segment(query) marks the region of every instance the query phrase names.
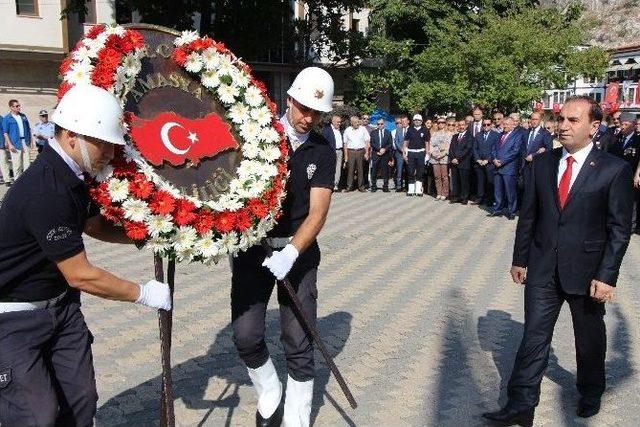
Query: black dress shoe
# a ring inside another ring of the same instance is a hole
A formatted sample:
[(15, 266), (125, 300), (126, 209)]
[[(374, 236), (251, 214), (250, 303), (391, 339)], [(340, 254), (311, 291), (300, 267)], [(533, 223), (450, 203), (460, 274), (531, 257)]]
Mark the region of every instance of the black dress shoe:
[(401, 187), (397, 188), (396, 187), (395, 192), (402, 192), (405, 190)]
[(523, 410), (519, 409), (514, 409), (508, 405), (499, 411), (495, 412), (490, 412), (482, 414), (482, 417), (498, 425), (504, 426), (519, 425), (525, 427), (529, 427), (533, 426), (534, 412), (534, 408), (527, 409)]
[(376, 188), (371, 188), (371, 191), (372, 193), (377, 192), (378, 189)]
[(513, 214), (508, 214), (507, 216), (508, 220), (513, 220), (515, 219), (515, 215)]
[(467, 205), (468, 203), (468, 201), (466, 200), (462, 200), (460, 203), (463, 205)]
[(382, 191), (386, 193), (390, 192), (389, 188), (383, 188), (383, 190)]
[(502, 212), (494, 211), (496, 212), (490, 212), (488, 215), (487, 213), (487, 217), (497, 217), (502, 215)]
[(578, 417), (587, 418), (591, 417), (595, 415), (600, 411), (601, 403), (601, 399), (589, 398), (581, 398), (578, 405), (577, 413)]
[(262, 417), (258, 411), (256, 411), (256, 427), (280, 427), (282, 423), (284, 411), (284, 392), (283, 397), (278, 407), (274, 413), (270, 417), (266, 419)]

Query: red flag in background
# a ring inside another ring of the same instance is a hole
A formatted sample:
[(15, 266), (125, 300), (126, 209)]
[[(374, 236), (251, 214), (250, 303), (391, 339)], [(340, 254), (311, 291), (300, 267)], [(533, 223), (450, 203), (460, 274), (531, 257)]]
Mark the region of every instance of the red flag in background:
[(238, 143), (230, 132), (230, 126), (215, 113), (211, 113), (200, 119), (189, 119), (172, 112), (163, 112), (151, 120), (136, 118), (132, 121), (131, 134), (135, 145), (145, 159), (155, 166), (160, 166), (165, 160), (175, 166), (183, 165), (188, 159), (197, 165), (203, 158), (212, 157), (223, 151), (238, 148)]
[(640, 80), (638, 80), (638, 84), (636, 88), (635, 95), (635, 102), (633, 102), (637, 105), (640, 105)]
[(604, 102), (610, 103), (611, 104), (616, 103), (618, 102), (619, 92), (619, 86), (620, 86), (618, 82), (612, 82), (607, 85), (606, 89)]

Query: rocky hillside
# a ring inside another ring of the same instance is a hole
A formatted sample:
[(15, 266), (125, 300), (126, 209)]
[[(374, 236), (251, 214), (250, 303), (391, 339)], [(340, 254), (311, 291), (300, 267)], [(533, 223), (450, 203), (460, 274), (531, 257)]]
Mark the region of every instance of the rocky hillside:
[[(588, 25), (590, 37), (590, 43), (608, 48), (640, 44), (640, 0), (582, 0), (583, 5), (587, 8), (584, 18)], [(542, 0), (540, 4), (547, 5), (555, 5), (563, 7), (575, 0)]]

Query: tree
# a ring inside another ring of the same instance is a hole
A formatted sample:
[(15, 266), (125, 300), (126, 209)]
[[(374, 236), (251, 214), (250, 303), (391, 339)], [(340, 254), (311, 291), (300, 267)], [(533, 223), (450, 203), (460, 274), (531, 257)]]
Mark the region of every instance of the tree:
[(542, 8), (534, 1), (477, 0), (464, 2), (373, 0), (372, 36), (369, 43), (369, 51), (383, 59), (381, 69), (373, 73), (363, 70), (353, 77), (358, 94), (352, 98), (362, 109), (375, 102), (382, 92), (391, 92), (399, 108), (410, 111), (418, 111), (426, 107), (432, 112), (456, 111), (465, 113), (473, 105), (496, 106), (506, 110), (523, 108), (540, 98), (544, 89), (563, 86), (579, 75), (602, 75), (606, 64), (606, 53), (598, 48), (578, 49), (585, 37), (584, 28), (577, 23), (583, 10), (574, 6), (561, 11), (555, 8)]

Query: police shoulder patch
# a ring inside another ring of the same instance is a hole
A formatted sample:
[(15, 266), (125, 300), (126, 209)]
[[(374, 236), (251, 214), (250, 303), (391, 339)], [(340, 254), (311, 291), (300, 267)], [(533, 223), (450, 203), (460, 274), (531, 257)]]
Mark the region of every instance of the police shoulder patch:
[(49, 230), (46, 237), (47, 241), (53, 242), (63, 240), (70, 236), (72, 234), (72, 230), (68, 227), (64, 226), (59, 226), (53, 228)]
[(307, 169), (307, 173), (308, 179), (312, 179), (313, 176), (317, 168), (317, 166), (313, 163), (312, 163), (308, 165)]
[(0, 370), (0, 389), (2, 389), (6, 387), (11, 383), (12, 377), (11, 373), (11, 369)]

